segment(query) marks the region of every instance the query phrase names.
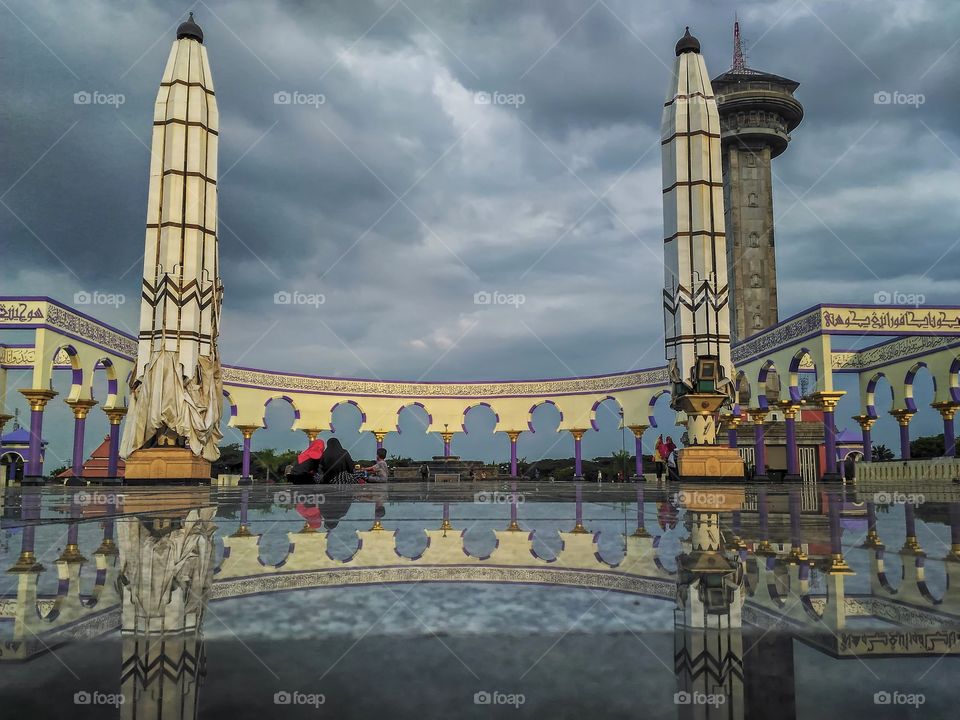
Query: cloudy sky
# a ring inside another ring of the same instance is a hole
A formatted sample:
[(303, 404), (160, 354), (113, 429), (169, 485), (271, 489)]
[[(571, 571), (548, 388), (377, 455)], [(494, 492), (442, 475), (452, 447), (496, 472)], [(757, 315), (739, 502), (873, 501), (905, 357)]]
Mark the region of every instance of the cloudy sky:
[[(774, 162), (780, 308), (784, 317), (823, 300), (871, 303), (877, 291), (922, 293), (928, 303), (956, 303), (960, 172), (955, 72), (960, 54), (960, 5), (952, 0), (760, 1), (652, 0), (394, 0), (145, 2), (0, 0), (3, 76), (0, 104), (0, 232), (3, 294), (46, 294), (70, 303), (78, 290), (123, 294), (129, 302), (91, 312), (134, 333), (141, 270), (153, 101), (177, 23), (192, 9), (205, 34), (220, 110), (220, 255), (226, 291), (221, 346), (226, 363), (319, 374), (418, 380), (524, 378), (591, 374), (659, 365), (663, 357), (660, 293), (662, 266), (659, 122), (675, 41), (690, 24), (713, 76), (730, 67), (733, 15), (739, 13), (751, 66), (796, 79), (806, 114), (787, 152)], [(603, 436), (587, 440), (587, 456), (621, 444), (612, 416)], [(323, 305), (277, 306), (277, 292), (323, 294)], [(68, 415), (52, 413), (47, 435), (69, 447)], [(880, 91), (923, 95), (921, 104), (875, 104)], [(78, 91), (122, 96), (122, 104), (75, 104)], [(481, 291), (522, 296), (523, 304), (477, 305)], [(501, 442), (465, 446), (462, 454), (506, 453)], [(929, 409), (916, 418), (921, 430), (935, 431), (938, 417)], [(298, 93), (317, 102), (276, 104), (276, 93)], [(260, 444), (287, 446), (290, 438), (261, 433)], [(893, 443), (893, 419), (878, 424), (880, 438)], [(840, 416), (856, 413), (856, 399), (847, 399)], [(496, 103), (477, 103), (477, 93), (494, 94)], [(550, 454), (571, 454), (564, 442)]]

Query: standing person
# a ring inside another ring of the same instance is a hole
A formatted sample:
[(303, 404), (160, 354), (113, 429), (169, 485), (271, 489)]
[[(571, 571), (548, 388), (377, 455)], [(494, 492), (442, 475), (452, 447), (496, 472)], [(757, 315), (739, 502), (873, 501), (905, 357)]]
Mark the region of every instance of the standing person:
[(598, 484), (602, 484), (602, 473), (600, 469), (598, 467), (597, 474), (597, 482)]
[(427, 482), (429, 477), (429, 469), (426, 463), (423, 463), (421, 466), (419, 471), (422, 482)]
[(354, 475), (355, 464), (348, 451), (344, 449), (337, 438), (330, 438), (320, 460), (320, 471), (322, 475), (321, 482), (326, 483), (346, 484), (355, 482)]
[(312, 484), (318, 482), (317, 475), (325, 448), (325, 442), (321, 439), (317, 439), (310, 444), (307, 449), (300, 453), (297, 458), (297, 463), (291, 466), (286, 474), (287, 482), (298, 484)]
[(656, 442), (653, 455), (653, 459), (655, 463), (656, 473), (658, 482), (662, 481), (667, 454), (666, 447), (662, 434), (658, 438)]
[(387, 452), (385, 448), (379, 448), (377, 451), (377, 460), (373, 465), (363, 469), (368, 475), (368, 481), (374, 483), (384, 483), (388, 482), (389, 474), (389, 468), (386, 462)]

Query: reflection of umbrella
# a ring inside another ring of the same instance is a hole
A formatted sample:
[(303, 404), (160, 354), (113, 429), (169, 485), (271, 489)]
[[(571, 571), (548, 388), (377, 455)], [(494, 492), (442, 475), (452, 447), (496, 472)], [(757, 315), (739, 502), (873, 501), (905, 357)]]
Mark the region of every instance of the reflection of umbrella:
[(323, 520), (319, 507), (315, 505), (309, 506), (302, 503), (296, 505), (295, 509), (304, 519), (307, 526), (315, 530), (321, 528)]
[(668, 502), (660, 502), (658, 505), (658, 522), (662, 530), (675, 529), (678, 515), (675, 508)]

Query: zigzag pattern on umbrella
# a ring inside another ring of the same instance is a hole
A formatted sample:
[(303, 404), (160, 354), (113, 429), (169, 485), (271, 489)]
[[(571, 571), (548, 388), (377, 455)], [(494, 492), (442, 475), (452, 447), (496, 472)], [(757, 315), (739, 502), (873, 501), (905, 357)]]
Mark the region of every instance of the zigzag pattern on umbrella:
[(154, 308), (165, 298), (176, 307), (182, 307), (192, 302), (196, 302), (201, 309), (205, 309), (213, 301), (213, 284), (208, 284), (206, 288), (201, 288), (195, 278), (181, 286), (170, 274), (164, 274), (155, 286), (150, 284), (145, 277), (143, 281), (142, 299)]
[(693, 313), (705, 303), (707, 303), (717, 312), (728, 303), (728, 285), (724, 286), (718, 290), (714, 291), (709, 281), (703, 281), (697, 289), (695, 294), (682, 285), (678, 285), (676, 291), (672, 293), (667, 289), (663, 290), (664, 302), (663, 307), (674, 315), (680, 306), (684, 306)]

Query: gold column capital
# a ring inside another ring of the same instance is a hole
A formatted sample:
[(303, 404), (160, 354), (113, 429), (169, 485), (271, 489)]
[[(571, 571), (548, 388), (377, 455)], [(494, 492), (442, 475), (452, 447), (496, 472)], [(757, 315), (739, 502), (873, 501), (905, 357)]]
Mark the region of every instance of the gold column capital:
[(440, 434), (442, 439), (444, 443), (450, 443), (454, 434), (454, 431), (441, 431)]
[(570, 433), (576, 441), (580, 441), (586, 432), (586, 429), (570, 429), (569, 431)]
[(863, 415), (851, 416), (858, 424), (863, 431), (869, 431), (878, 418), (868, 415), (870, 414), (861, 414)]
[(784, 400), (776, 402), (776, 406), (783, 412), (785, 418), (791, 420), (796, 419), (797, 413), (801, 408), (801, 404), (791, 400)]
[(512, 443), (516, 443), (519, 437), (523, 432), (519, 430), (509, 430), (505, 431), (509, 438)]
[(916, 412), (908, 409), (896, 409), (888, 411), (897, 421), (901, 427), (907, 427), (915, 413)]
[(931, 403), (931, 407), (938, 411), (943, 419), (948, 421), (953, 420), (958, 410), (960, 410), (960, 403), (949, 401), (943, 401)]
[(755, 408), (747, 409), (747, 413), (750, 420), (754, 425), (762, 425), (764, 422), (766, 417), (769, 412), (769, 409)]
[(845, 391), (819, 391), (812, 394), (811, 396), (815, 403), (819, 405), (826, 411), (833, 411), (836, 407), (840, 400), (846, 393)]
[(98, 404), (97, 400), (90, 399), (68, 399), (64, 402), (71, 407), (75, 419), (81, 420), (86, 418), (92, 408)]
[(634, 433), (635, 438), (640, 439), (649, 427), (649, 425), (631, 425), (627, 427)]
[(387, 430), (374, 430), (373, 433), (377, 442), (378, 443), (382, 444), (385, 438), (389, 431)]
[(737, 429), (740, 425), (744, 419), (742, 415), (735, 415), (731, 413), (721, 416), (721, 422), (731, 429)]
[(42, 389), (20, 389), (19, 391), (29, 402), (31, 411), (42, 411), (47, 403), (54, 397), (58, 395), (57, 391)]
[(324, 429), (316, 428), (300, 428), (306, 435), (310, 443), (314, 442), (318, 437), (320, 433)]
[(262, 427), (258, 425), (239, 425), (235, 427), (241, 432), (244, 439), (247, 440), (251, 439), (254, 432)]
[(107, 416), (111, 425), (119, 425), (122, 421), (128, 411), (127, 407), (119, 406), (121, 407), (104, 408), (104, 412)]

